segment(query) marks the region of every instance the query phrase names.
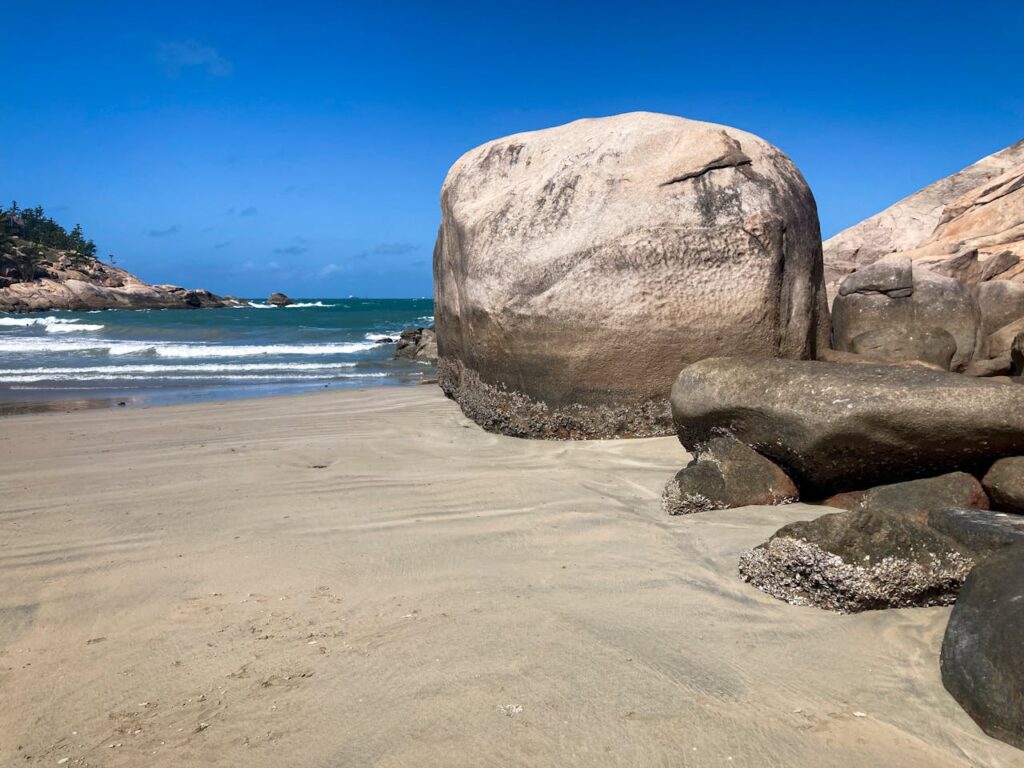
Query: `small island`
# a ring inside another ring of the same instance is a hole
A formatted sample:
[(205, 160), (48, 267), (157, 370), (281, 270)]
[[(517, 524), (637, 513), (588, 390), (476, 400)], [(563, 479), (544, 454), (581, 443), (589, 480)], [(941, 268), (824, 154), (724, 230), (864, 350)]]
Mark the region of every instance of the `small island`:
[(59, 310), (85, 311), (111, 309), (188, 309), (236, 306), (242, 302), (229, 297), (222, 297), (202, 289), (189, 290), (178, 286), (149, 284), (124, 270), (96, 258), (96, 245), (84, 236), (79, 224), (69, 232), (45, 213), (43, 207), (21, 208), (13, 202), (8, 209), (0, 208), (0, 312), (20, 313)]

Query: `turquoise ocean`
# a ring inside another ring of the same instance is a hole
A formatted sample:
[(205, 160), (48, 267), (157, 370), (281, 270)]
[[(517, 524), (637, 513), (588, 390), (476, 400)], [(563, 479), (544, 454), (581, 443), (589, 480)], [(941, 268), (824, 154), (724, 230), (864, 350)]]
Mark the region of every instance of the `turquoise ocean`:
[(425, 299), (348, 299), (303, 299), (288, 307), (274, 307), (257, 300), (237, 308), (186, 310), (111, 310), (92, 312), (55, 312), (13, 315), (0, 313), (0, 412), (112, 405), (150, 405), (263, 396), (342, 387), (363, 387), (411, 384), (433, 376), (433, 368), (423, 363), (392, 359), (395, 346), (378, 342), (385, 337), (395, 338), (406, 327), (433, 325), (433, 301)]

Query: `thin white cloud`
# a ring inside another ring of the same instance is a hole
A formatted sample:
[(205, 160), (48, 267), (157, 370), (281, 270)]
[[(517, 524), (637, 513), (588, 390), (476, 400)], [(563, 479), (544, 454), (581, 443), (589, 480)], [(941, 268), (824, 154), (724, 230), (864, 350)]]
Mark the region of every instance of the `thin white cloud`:
[(182, 74), (185, 70), (194, 68), (204, 70), (209, 75), (215, 77), (226, 77), (231, 75), (233, 71), (233, 66), (232, 62), (223, 57), (215, 48), (203, 45), (193, 40), (165, 42), (159, 45), (157, 57), (168, 77), (176, 77)]

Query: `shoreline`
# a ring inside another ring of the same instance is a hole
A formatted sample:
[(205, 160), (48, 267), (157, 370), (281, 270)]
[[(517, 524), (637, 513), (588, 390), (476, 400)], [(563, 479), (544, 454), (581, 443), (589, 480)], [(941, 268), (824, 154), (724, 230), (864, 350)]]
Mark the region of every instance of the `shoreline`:
[(671, 519), (660, 511), (661, 488), (687, 457), (675, 438), (572, 442), (530, 441), (490, 434), (473, 424), (436, 388), (409, 386), (155, 407), (25, 415), (5, 420), (0, 435), (0, 568), (5, 586), (0, 613), (0, 763), (136, 765), (554, 765), (829, 766), (1020, 766), (1019, 751), (985, 736), (941, 686), (936, 660), (949, 608), (903, 609), (842, 616), (781, 603), (739, 581), (737, 556), (788, 521), (817, 517), (820, 506), (753, 507)]

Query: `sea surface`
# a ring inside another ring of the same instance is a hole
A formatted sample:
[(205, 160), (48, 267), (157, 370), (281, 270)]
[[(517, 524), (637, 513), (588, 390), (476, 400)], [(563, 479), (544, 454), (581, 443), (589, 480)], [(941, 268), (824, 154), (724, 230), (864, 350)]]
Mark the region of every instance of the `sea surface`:
[(433, 367), (418, 362), (392, 359), (395, 344), (377, 343), (386, 336), (396, 339), (403, 328), (433, 325), (433, 301), (424, 299), (371, 300), (350, 298), (297, 300), (291, 307), (275, 307), (255, 300), (240, 308), (181, 310), (118, 310), (0, 315), (0, 413), (116, 405), (149, 405), (262, 396), (332, 388), (414, 384), (433, 375)]

